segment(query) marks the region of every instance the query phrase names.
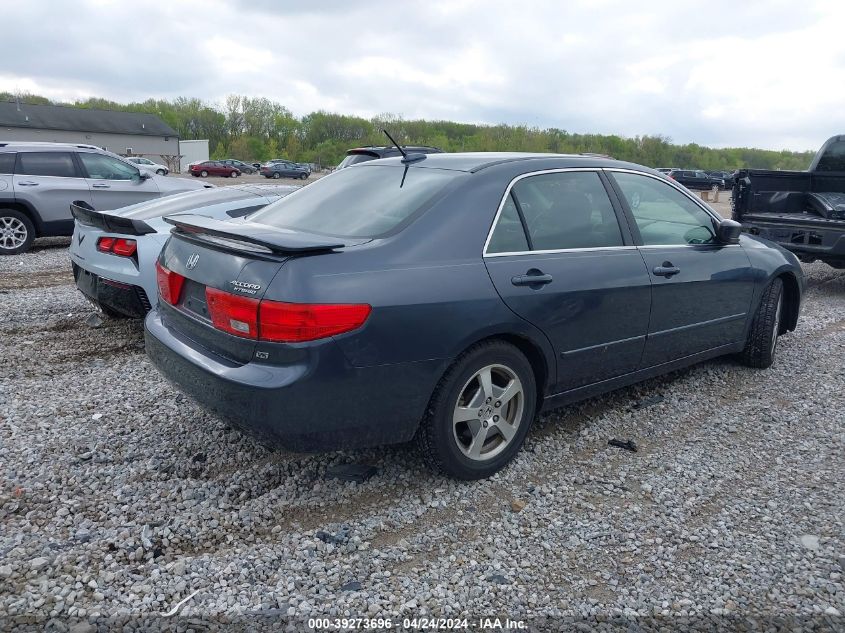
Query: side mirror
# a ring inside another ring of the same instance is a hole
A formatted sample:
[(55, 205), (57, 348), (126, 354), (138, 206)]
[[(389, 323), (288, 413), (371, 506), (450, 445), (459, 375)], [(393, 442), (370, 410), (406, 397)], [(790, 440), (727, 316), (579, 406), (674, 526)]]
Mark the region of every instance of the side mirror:
[(742, 230), (742, 226), (740, 223), (730, 219), (724, 219), (717, 225), (717, 235), (718, 241), (722, 244), (738, 244)]
[(152, 174), (148, 172), (141, 170), (139, 170), (139, 180), (142, 181), (152, 178)]

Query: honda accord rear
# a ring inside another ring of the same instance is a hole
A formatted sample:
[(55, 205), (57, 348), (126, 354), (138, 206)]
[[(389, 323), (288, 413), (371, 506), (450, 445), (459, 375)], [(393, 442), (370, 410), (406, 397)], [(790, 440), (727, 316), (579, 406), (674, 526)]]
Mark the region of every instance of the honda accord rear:
[(505, 154), (408, 154), (341, 169), (246, 217), (224, 221), (187, 213), (168, 217), (173, 230), (157, 261), (158, 305), (146, 318), (146, 347), (152, 362), (175, 384), (212, 411), (270, 445), (305, 451), (343, 449), (416, 440), (432, 467), (465, 480), (487, 477), (506, 465), (518, 452), (536, 413), (720, 355), (738, 352), (751, 367), (767, 367), (773, 362), (778, 336), (796, 328), (803, 282), (799, 263), (782, 249), (740, 234), (739, 224), (723, 219), (679, 185), (646, 168), (599, 157)]

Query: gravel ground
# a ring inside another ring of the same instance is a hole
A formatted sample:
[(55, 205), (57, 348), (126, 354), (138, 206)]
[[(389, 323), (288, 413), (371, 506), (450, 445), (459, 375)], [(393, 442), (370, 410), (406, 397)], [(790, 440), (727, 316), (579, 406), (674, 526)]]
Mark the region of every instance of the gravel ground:
[[(0, 613), (21, 622), (77, 622), (73, 632), (102, 630), (133, 614), (196, 628), (244, 615), (393, 617), (467, 617), (469, 629), (479, 629), (478, 617), (507, 617), (537, 626), (543, 616), (550, 628), (626, 617), (681, 628), (737, 627), (792, 616), (806, 627), (842, 629), (845, 610), (845, 534), (842, 511), (845, 506), (845, 273), (820, 264), (804, 266), (810, 285), (798, 331), (782, 338), (775, 366), (762, 371), (743, 368), (729, 359), (718, 360), (557, 411), (538, 420), (514, 464), (486, 482), (458, 483), (432, 475), (409, 446), (321, 455), (271, 453), (196, 407), (167, 384), (145, 359), (140, 321), (107, 321), (97, 328), (84, 324), (92, 312), (72, 284), (65, 240), (52, 240), (26, 256), (0, 258)], [(328, 467), (351, 462), (373, 464), (379, 472), (363, 484), (326, 480)], [(607, 446), (611, 438), (636, 440), (637, 453)]]

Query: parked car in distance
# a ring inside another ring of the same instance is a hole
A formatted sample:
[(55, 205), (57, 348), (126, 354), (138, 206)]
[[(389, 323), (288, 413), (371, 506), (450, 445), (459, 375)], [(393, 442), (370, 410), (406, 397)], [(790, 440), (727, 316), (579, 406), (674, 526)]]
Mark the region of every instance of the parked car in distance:
[(673, 170), (666, 175), (689, 189), (704, 190), (712, 189), (714, 185), (721, 189), (725, 189), (725, 184), (721, 178), (717, 178), (710, 176), (705, 172), (701, 170)]
[(240, 170), (235, 167), (224, 164), (220, 161), (213, 161), (209, 160), (191, 164), (189, 168), (189, 172), (192, 176), (199, 177), (217, 176), (224, 177), (237, 177), (241, 174)]
[(311, 172), (295, 163), (288, 161), (277, 161), (267, 163), (260, 168), (260, 173), (267, 178), (271, 178), (278, 179), (283, 177), (288, 178), (300, 179), (304, 180), (308, 178)]
[(70, 248), (70, 254), (74, 278), (78, 289), (97, 307), (111, 317), (144, 317), (158, 297), (155, 266), (160, 251), (173, 228), (161, 218), (169, 214), (190, 212), (221, 220), (245, 216), (297, 190), (300, 186), (286, 185), (262, 185), (242, 184), (187, 192), (144, 202), (108, 212), (98, 211), (79, 201), (73, 208), (75, 227)]
[(724, 184), (724, 188), (728, 189), (732, 189), (735, 181), (734, 172), (722, 171), (708, 171), (707, 174), (713, 178), (720, 179)]
[(304, 450), (343, 449), (416, 440), (430, 465), (452, 476), (465, 479), (485, 478), (506, 465), (517, 453), (537, 413), (723, 354), (737, 354), (745, 364), (765, 368), (773, 362), (778, 336), (796, 327), (805, 280), (798, 260), (782, 248), (740, 233), (738, 223), (722, 218), (682, 186), (645, 167), (617, 161), (576, 156), (501, 153), (443, 154), (411, 159), (388, 158), (337, 171), (243, 219), (221, 222), (186, 213), (166, 218), (175, 227), (158, 260), (160, 302), (145, 321), (147, 355), (168, 378), (200, 403), (269, 445)]
[(246, 163), (235, 159), (224, 159), (219, 161), (221, 164), (236, 168), (243, 174), (252, 174), (257, 173), (257, 169), (251, 164)]
[(753, 169), (742, 169), (737, 172), (732, 198), (732, 218), (742, 224), (744, 230), (777, 243), (796, 254), (803, 261), (810, 262), (820, 260), (837, 269), (845, 269), (845, 134), (829, 138), (817, 152), (806, 171), (781, 171)]
[(147, 170), (163, 176), (169, 174), (169, 168), (163, 165), (154, 162), (144, 157), (126, 157), (126, 160), (138, 166), (139, 168)]
[(0, 256), (28, 251), (35, 237), (70, 236), (74, 225), (70, 204), (75, 200), (81, 200), (102, 210), (109, 210), (162, 196), (214, 186), (181, 179), (160, 177), (117, 155), (90, 145), (28, 142), (0, 142)]
[(673, 171), (681, 169), (679, 168), (656, 168), (656, 171), (661, 172), (659, 173), (667, 174)]
[[(354, 148), (347, 151), (347, 155), (342, 162), (338, 165), (337, 169), (342, 169), (363, 162), (383, 158), (400, 156), (401, 152), (394, 146), (369, 146), (365, 147)], [(406, 153), (423, 154), (444, 153), (441, 149), (429, 146), (413, 146), (407, 145), (401, 147)]]

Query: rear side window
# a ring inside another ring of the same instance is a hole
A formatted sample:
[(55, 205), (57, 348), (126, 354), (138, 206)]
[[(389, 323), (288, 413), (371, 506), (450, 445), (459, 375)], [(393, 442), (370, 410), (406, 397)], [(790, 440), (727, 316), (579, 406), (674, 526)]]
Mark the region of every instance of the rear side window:
[[(624, 244), (617, 218), (604, 186), (596, 172), (561, 172), (527, 177), (517, 182), (512, 189), (514, 204), (522, 213), (528, 234), (528, 243), (531, 250), (558, 250), (620, 246)], [(493, 236), (501, 230), (505, 234), (513, 232), (507, 227), (510, 222), (505, 216), (503, 212)]]
[(462, 172), (438, 169), (391, 166), (369, 166), (354, 170), (340, 170), (315, 182), (268, 206), (250, 217), (250, 221), (281, 228), (341, 237), (376, 237), (392, 231), (429, 203), (452, 182), (467, 175)]
[(841, 140), (831, 144), (827, 149), (820, 159), (815, 171), (845, 171), (845, 141)]
[(67, 152), (21, 152), (19, 156), (17, 174), (26, 175), (64, 177), (73, 177), (77, 176), (71, 153)]
[(511, 192), (506, 200), (487, 248), (487, 253), (515, 253), (529, 251), (529, 246), (521, 220)]
[(12, 174), (14, 171), (14, 165), (16, 154), (14, 153), (0, 153), (0, 174)]

